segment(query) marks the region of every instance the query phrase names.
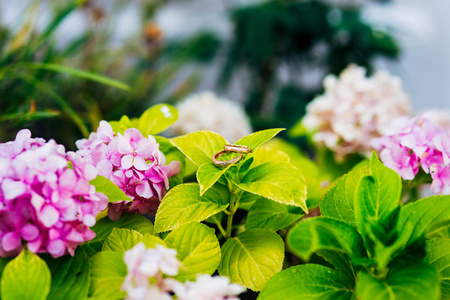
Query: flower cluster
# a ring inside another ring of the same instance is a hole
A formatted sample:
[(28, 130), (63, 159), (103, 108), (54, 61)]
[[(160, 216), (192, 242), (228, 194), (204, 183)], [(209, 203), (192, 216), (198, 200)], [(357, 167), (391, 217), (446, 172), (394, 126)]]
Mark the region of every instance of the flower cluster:
[(177, 106), (179, 113), (179, 117), (176, 123), (172, 126), (172, 130), (175, 135), (182, 135), (201, 130), (208, 130), (216, 132), (225, 137), (228, 141), (233, 142), (251, 133), (252, 131), (248, 118), (243, 110), (238, 104), (222, 98), (219, 98), (211, 92), (204, 92), (192, 95), (181, 102)]
[(96, 235), (89, 227), (95, 225), (97, 213), (107, 208), (108, 200), (105, 195), (96, 192), (95, 187), (88, 182), (97, 176), (97, 172), (94, 166), (80, 156), (72, 152), (65, 153), (64, 146), (58, 144), (53, 140), (48, 141), (38, 138), (31, 138), (31, 131), (24, 129), (19, 132), (14, 141), (0, 144), (0, 257), (16, 256), (23, 249), (22, 242), (26, 242), (29, 250), (34, 253), (49, 252), (54, 258), (69, 253), (73, 255), (76, 247), (85, 241), (90, 240)]
[(369, 140), (383, 135), (389, 126), (391, 120), (404, 116), (409, 116), (411, 111), (409, 99), (402, 89), (400, 79), (392, 76), (385, 72), (379, 71), (370, 78), (365, 77), (366, 69), (351, 65), (340, 74), (339, 79), (332, 75), (327, 76), (324, 81), (325, 93), (312, 101), (307, 107), (307, 113), (302, 122), (304, 127), (314, 132), (313, 141), (330, 149), (336, 153), (337, 158), (342, 158), (349, 154), (356, 153), (366, 153), (371, 151)]
[(181, 300), (236, 300), (240, 298), (235, 297), (246, 290), (238, 284), (230, 284), (229, 279), (226, 277), (203, 275), (198, 276), (196, 282), (186, 281), (184, 284), (167, 276), (174, 276), (178, 274), (180, 263), (176, 257), (177, 253), (175, 249), (169, 249), (161, 245), (157, 245), (155, 249), (147, 249), (143, 243), (139, 243), (131, 249), (125, 252), (124, 258), (128, 271), (127, 275), (122, 286), (122, 290), (127, 291), (127, 300), (162, 299), (173, 299), (172, 295)]
[(98, 174), (111, 180), (130, 197), (130, 201), (123, 201), (112, 204), (108, 212), (109, 217), (113, 220), (117, 220), (124, 211), (144, 213), (156, 212), (160, 202), (169, 187), (169, 178), (178, 174), (180, 170), (180, 162), (174, 161), (167, 165), (164, 154), (159, 150), (159, 146), (153, 136), (144, 137), (140, 131), (134, 128), (127, 129), (123, 135), (114, 133), (110, 124), (105, 121), (101, 121), (97, 132), (91, 133), (88, 139), (80, 140), (76, 142), (78, 149), (77, 153), (88, 159), (98, 169)]
[(431, 190), (436, 193), (441, 194), (450, 194), (450, 134), (442, 129), (423, 115), (412, 119), (404, 118), (398, 119), (392, 122), (392, 127), (385, 136), (372, 140), (372, 144), (374, 148), (380, 151), (380, 157), (384, 164), (399, 173), (402, 178), (408, 180), (413, 180), (420, 166), (425, 173), (431, 174), (432, 181)]

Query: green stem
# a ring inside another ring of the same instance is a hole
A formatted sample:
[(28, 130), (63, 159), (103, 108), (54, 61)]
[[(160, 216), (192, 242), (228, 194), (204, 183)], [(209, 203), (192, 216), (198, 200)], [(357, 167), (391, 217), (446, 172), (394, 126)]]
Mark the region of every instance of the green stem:
[(212, 217), (215, 222), (216, 223), (219, 230), (224, 237), (226, 237), (227, 236), (225, 231), (221, 224), (217, 219), (216, 216), (214, 216)]
[(228, 215), (227, 224), (226, 233), (225, 237), (227, 238), (231, 237), (232, 225), (233, 218), (235, 211), (234, 207), (235, 205), (235, 195), (232, 191), (230, 198), (230, 201), (229, 210), (231, 213), (232, 214)]

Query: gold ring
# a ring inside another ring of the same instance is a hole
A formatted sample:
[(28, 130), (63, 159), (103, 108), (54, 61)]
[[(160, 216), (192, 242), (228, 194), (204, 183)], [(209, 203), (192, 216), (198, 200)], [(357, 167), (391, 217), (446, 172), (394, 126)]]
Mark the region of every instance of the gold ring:
[(234, 164), (240, 161), (243, 157), (242, 153), (237, 157), (233, 159), (226, 161), (224, 161), (218, 160), (219, 157), (225, 154), (229, 153), (230, 152), (226, 150), (222, 150), (218, 152), (212, 157), (212, 161), (215, 166), (218, 167), (222, 168), (232, 164)]
[(252, 152), (252, 150), (251, 148), (247, 146), (230, 144), (225, 144), (224, 149), (226, 150), (224, 151), (239, 153), (247, 154)]

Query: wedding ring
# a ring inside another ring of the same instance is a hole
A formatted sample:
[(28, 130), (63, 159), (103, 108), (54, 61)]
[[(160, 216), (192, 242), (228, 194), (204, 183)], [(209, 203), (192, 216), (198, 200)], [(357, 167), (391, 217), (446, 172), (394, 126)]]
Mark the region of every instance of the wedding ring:
[(224, 149), (225, 151), (239, 153), (247, 154), (251, 152), (252, 152), (252, 150), (251, 148), (247, 146), (230, 144), (225, 144)]
[(229, 165), (234, 164), (240, 161), (243, 157), (242, 153), (237, 157), (233, 159), (226, 161), (224, 161), (218, 160), (219, 157), (226, 154), (230, 152), (231, 151), (224, 150), (222, 150), (218, 152), (212, 157), (212, 161), (215, 166), (221, 168), (223, 168)]

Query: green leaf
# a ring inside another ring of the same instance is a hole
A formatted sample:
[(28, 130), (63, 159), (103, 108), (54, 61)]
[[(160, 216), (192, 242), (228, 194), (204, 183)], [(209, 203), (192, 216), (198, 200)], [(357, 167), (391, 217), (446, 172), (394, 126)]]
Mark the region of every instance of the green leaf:
[(17, 300), (15, 299), (25, 300), (29, 299), (34, 300), (46, 299), (50, 291), (51, 279), (50, 271), (44, 261), (36, 255), (24, 249), (19, 255), (8, 263), (4, 269), (1, 282), (1, 298), (4, 300)]
[(152, 106), (148, 109), (140, 116), (139, 121), (139, 129), (145, 137), (151, 134), (152, 135), (157, 134), (163, 131), (175, 123), (178, 118), (178, 112), (176, 108), (171, 105), (167, 104), (160, 104)]
[(228, 204), (223, 205), (227, 200), (221, 198), (222, 194), (214, 189), (210, 189), (202, 196), (200, 196), (200, 189), (198, 184), (193, 183), (189, 184), (181, 184), (170, 190), (163, 199), (157, 211), (155, 222), (155, 232), (162, 232), (172, 230), (182, 225), (192, 222), (199, 222), (226, 209)]
[(249, 229), (240, 234), (236, 237), (228, 239), (222, 246), (222, 259), (218, 269), (220, 275), (228, 276), (233, 283), (237, 283), (247, 287), (254, 291), (260, 291), (272, 276), (281, 271), (282, 265), (284, 258), (284, 243), (280, 236), (270, 230), (258, 229)]
[(320, 250), (332, 250), (344, 252), (350, 257), (355, 264), (365, 263), (367, 259), (367, 255), (365, 251), (363, 239), (353, 226), (337, 220), (321, 217), (304, 220), (298, 223), (289, 231), (287, 238), (287, 243), (292, 251), (304, 260), (309, 260), (312, 254)]
[(391, 169), (383, 165), (379, 160), (375, 153), (373, 153), (369, 166), (370, 175), (362, 178), (357, 189), (355, 200), (355, 218), (358, 229), (364, 234), (366, 230), (366, 224), (382, 224), (398, 207), (402, 188), (401, 179), (397, 173)]
[(61, 65), (45, 63), (33, 63), (26, 65), (30, 67), (30, 68), (43, 69), (56, 72), (65, 73), (79, 78), (86, 79), (106, 85), (116, 88), (128, 91), (131, 91), (131, 87), (121, 82), (96, 73), (88, 72), (76, 69), (71, 68)]
[(267, 146), (263, 146), (258, 148), (252, 153), (253, 162), (251, 166), (253, 168), (259, 165), (261, 165), (267, 162), (282, 162), (289, 163), (290, 161), (288, 154), (276, 148), (266, 147)]
[(200, 166), (197, 172), (197, 179), (200, 186), (200, 195), (202, 195), (218, 181), (219, 179), (232, 165), (230, 165), (222, 169), (218, 168), (215, 166), (210, 162), (206, 163), (205, 163)]
[(199, 167), (203, 164), (208, 162), (212, 162), (213, 155), (220, 151), (224, 149), (224, 146), (227, 142), (222, 136), (217, 133), (208, 131), (200, 131), (192, 133), (182, 136), (173, 138), (169, 141), (175, 146), (185, 155), (193, 162)]
[(357, 277), (357, 273), (361, 270), (361, 267), (357, 267), (353, 266), (350, 259), (347, 254), (339, 251), (327, 250), (320, 250), (315, 253), (320, 256), (335, 267), (335, 270), (347, 276), (350, 281), (355, 282)]
[(336, 271), (324, 266), (312, 264), (308, 264), (291, 267), (279, 273), (272, 278), (263, 289), (259, 295), (258, 300), (282, 299), (285, 300), (308, 300), (312, 299), (329, 300), (348, 300), (352, 298), (354, 282), (340, 272)]
[(167, 247), (166, 243), (160, 238), (159, 237), (148, 234), (146, 234), (141, 238), (140, 242), (142, 242), (145, 246), (147, 249), (152, 248), (156, 248), (156, 245), (161, 245)]
[(261, 145), (271, 139), (275, 136), (281, 131), (285, 129), (282, 128), (277, 128), (273, 129), (269, 129), (256, 132), (246, 136), (233, 143), (239, 145), (247, 146), (251, 148), (254, 150)]
[(408, 223), (414, 228), (409, 239), (408, 244), (410, 244), (425, 236), (430, 236), (446, 227), (450, 226), (450, 196), (434, 196), (422, 199), (410, 204), (406, 205), (401, 209), (398, 224), (398, 231), (401, 232), (407, 229)]
[(219, 243), (213, 229), (201, 223), (189, 223), (172, 231), (164, 240), (168, 247), (177, 250), (177, 256), (182, 264), (180, 271), (176, 278), (181, 281), (190, 280), (195, 281), (197, 274), (213, 274), (219, 265), (221, 258), (221, 252)]
[(51, 286), (50, 293), (48, 297), (49, 300), (56, 299), (54, 300), (62, 299), (69, 300), (86, 299), (89, 289), (89, 280), (90, 272), (88, 259), (82, 250), (78, 249), (73, 257), (68, 255), (55, 259), (48, 255), (45, 259), (51, 273)]
[(125, 299), (126, 293), (120, 289), (127, 274), (127, 267), (123, 259), (123, 253), (108, 251), (103, 251), (94, 255), (89, 261), (91, 272), (90, 290), (89, 295), (94, 298), (107, 299)]
[(142, 234), (153, 234), (153, 225), (148, 219), (141, 215), (137, 214), (123, 214), (119, 220), (115, 221), (110, 220), (107, 216), (97, 221), (96, 225), (91, 228), (96, 234), (94, 239), (85, 243), (81, 246), (86, 252), (89, 257), (100, 251), (105, 240), (110, 234), (114, 228), (124, 228), (136, 230)]
[(119, 121), (110, 121), (108, 122), (111, 126), (114, 132), (124, 134), (125, 130), (129, 128), (135, 128), (132, 123), (128, 116), (124, 115), (123, 115)]
[(450, 239), (439, 238), (441, 239), (433, 239), (426, 242), (426, 257), (425, 262), (435, 267), (440, 274), (441, 285), (442, 299), (450, 299)]
[(237, 186), (245, 191), (285, 204), (301, 207), (305, 212), (309, 212), (305, 202), (306, 198), (306, 185), (302, 174), (294, 166), (289, 163), (277, 162), (269, 162), (250, 169), (248, 172), (239, 183), (234, 182)]
[(102, 251), (109, 251), (118, 252), (123, 254), (125, 251), (130, 249), (140, 242), (143, 237), (142, 234), (134, 230), (122, 228), (114, 228), (110, 235), (106, 239), (103, 244)]
[(108, 201), (111, 202), (116, 202), (125, 200), (128, 201), (132, 201), (132, 199), (128, 196), (115, 184), (110, 180), (103, 176), (99, 175), (94, 179), (89, 182), (96, 187), (96, 191), (104, 194), (108, 197)]
[(388, 276), (385, 280), (381, 281), (364, 272), (359, 273), (356, 290), (359, 299), (384, 300), (400, 299), (417, 300), (436, 300), (440, 298), (439, 279), (438, 274), (434, 267), (423, 263), (411, 264), (402, 269), (390, 272)]
[(367, 166), (353, 170), (345, 175), (328, 191), (320, 202), (320, 209), (322, 216), (342, 221), (356, 226), (354, 211), (354, 203), (356, 188), (367, 170)]
[[(0, 284), (1, 282), (1, 280), (3, 272), (4, 269), (7, 264), (8, 262), (9, 264), (10, 259), (6, 258), (1, 258), (0, 256)], [(1, 284), (0, 285), (0, 299), (1, 297)]]
[(263, 229), (267, 229), (275, 231), (279, 230), (288, 226), (301, 218), (304, 214), (302, 208), (281, 204), (268, 199), (263, 198), (263, 199), (258, 200), (254, 203), (249, 211), (245, 225), (247, 229), (258, 228)]

